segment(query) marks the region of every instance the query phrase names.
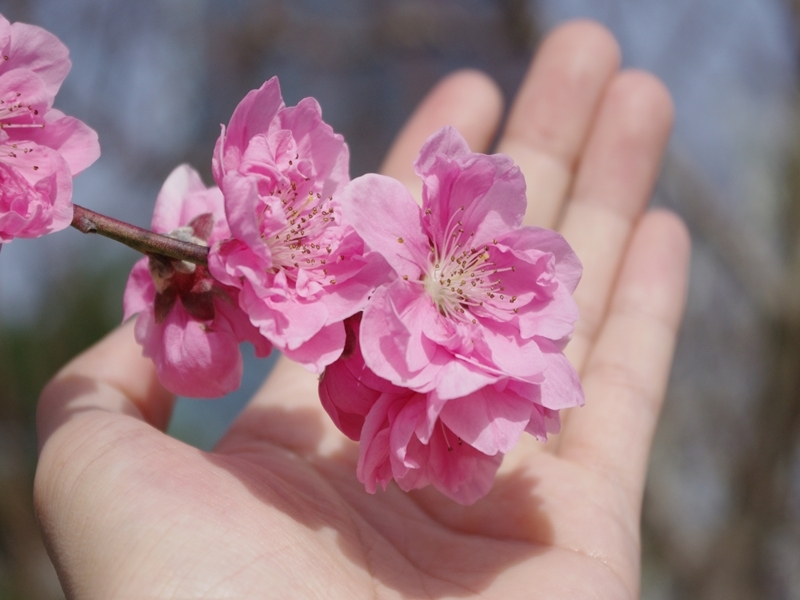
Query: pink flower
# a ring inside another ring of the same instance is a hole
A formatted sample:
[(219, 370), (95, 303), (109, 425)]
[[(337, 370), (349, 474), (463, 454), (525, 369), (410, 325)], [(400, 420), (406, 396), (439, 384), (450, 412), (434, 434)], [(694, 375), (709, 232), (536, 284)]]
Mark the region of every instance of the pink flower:
[(348, 180), (349, 151), (341, 136), (322, 120), (319, 104), (312, 98), (303, 99), (296, 107), (285, 107), (276, 77), (247, 95), (234, 112), (228, 127), (224, 128), (215, 148), (213, 174), (225, 197), (225, 208), (233, 239), (213, 247), (209, 262), (212, 274), (223, 283), (242, 289), (238, 301), (260, 332), (289, 357), (318, 373), (340, 355), (346, 338), (341, 321), (362, 308), (379, 272), (362, 257), (363, 243), (352, 228), (341, 223), (338, 195)]
[[(133, 267), (124, 295), (124, 319), (138, 313), (135, 329), (136, 340), (143, 346), (143, 353), (154, 360), (161, 383), (173, 393), (191, 397), (218, 397), (236, 389), (240, 382), (243, 368), (239, 342), (246, 340), (254, 345), (259, 356), (269, 355), (271, 346), (250, 323), (237, 304), (238, 290), (221, 284), (212, 278), (205, 266), (153, 256), (139, 260)], [(223, 198), (218, 188), (206, 189), (196, 171), (185, 164), (174, 170), (166, 180), (157, 199), (151, 224), (153, 231), (179, 239), (205, 245), (227, 238), (230, 234), (223, 212)]]
[(375, 493), (378, 484), (385, 490), (389, 481), (394, 479), (402, 490), (407, 491), (432, 485), (442, 493), (459, 503), (469, 505), (486, 495), (491, 488), (496, 473), (502, 461), (502, 453), (486, 454), (460, 438), (439, 419), (430, 425), (426, 416), (426, 395), (410, 391), (402, 395), (382, 394), (367, 416), (362, 434), (356, 475), (370, 493)]
[(423, 197), (421, 210), (403, 184), (382, 175), (366, 175), (351, 182), (342, 194), (343, 213), (371, 250), (381, 255), (393, 269), (394, 280), (377, 288), (365, 308), (359, 337), (368, 369), (395, 385), (429, 395), (434, 404), (469, 396), (489, 386), (507, 386), (523, 393), (536, 393), (539, 405), (555, 410), (584, 403), (578, 376), (561, 352), (579, 315), (572, 295), (581, 274), (581, 264), (565, 240), (553, 231), (521, 225), (526, 206), (525, 179), (507, 156), (474, 154), (454, 128), (443, 128), (424, 144), (414, 168), (423, 181)]
[(53, 35), (37, 27), (21, 23), (11, 24), (0, 15), (0, 244), (11, 241), (15, 237), (36, 237), (68, 227), (72, 218), (72, 177), (96, 160), (100, 153), (96, 133), (83, 123), (52, 108), (54, 98), (70, 67), (67, 48)]
[(337, 426), (352, 439), (360, 441), (357, 475), (369, 493), (375, 493), (378, 484), (384, 489), (392, 478), (405, 491), (432, 485), (449, 497), (463, 504), (471, 504), (488, 493), (503, 456), (515, 445), (524, 431), (542, 440), (559, 428), (558, 412), (541, 405), (541, 388), (505, 379), (459, 398), (442, 401), (433, 393), (424, 394), (396, 386), (372, 373), (365, 363), (359, 344), (359, 316), (347, 319), (348, 343), (344, 354), (325, 370), (318, 387), (322, 404)]

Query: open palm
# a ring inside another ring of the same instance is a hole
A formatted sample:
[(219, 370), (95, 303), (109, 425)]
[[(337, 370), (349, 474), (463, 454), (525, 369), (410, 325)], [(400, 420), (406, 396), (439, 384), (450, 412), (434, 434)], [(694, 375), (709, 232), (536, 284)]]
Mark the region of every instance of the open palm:
[[(619, 70), (619, 50), (610, 35), (597, 25), (578, 21), (557, 29), (543, 43), (513, 105), (497, 149), (518, 162), (528, 182), (528, 223), (558, 228), (584, 263), (585, 275), (576, 293), (582, 316), (567, 353), (582, 376), (587, 405), (563, 415), (563, 432), (545, 445), (526, 438), (505, 460), (491, 494), (471, 507), (460, 506), (429, 489), (405, 495), (395, 487), (371, 496), (355, 478), (356, 446), (336, 431), (318, 404), (315, 378), (292, 364), (282, 361), (214, 451), (205, 454), (164, 435), (173, 400), (158, 384), (151, 363), (141, 357), (129, 323), (66, 366), (43, 392), (39, 407), (40, 458), (34, 497), (51, 556), (69, 598), (525, 598), (638, 598), (639, 577), (639, 521), (648, 453), (663, 396), (685, 292), (689, 240), (680, 221), (665, 211), (644, 212), (669, 133), (672, 105), (662, 85), (645, 73)], [(400, 134), (384, 165), (384, 172), (417, 187), (411, 164), (426, 137), (446, 123), (459, 129), (475, 151), (488, 151), (501, 118), (502, 102), (494, 83), (476, 72), (452, 74), (431, 92)]]

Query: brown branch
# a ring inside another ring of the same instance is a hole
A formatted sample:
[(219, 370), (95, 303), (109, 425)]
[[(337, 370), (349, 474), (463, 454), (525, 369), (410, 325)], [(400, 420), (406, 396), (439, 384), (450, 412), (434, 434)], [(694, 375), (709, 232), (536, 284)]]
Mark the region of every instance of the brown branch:
[(83, 233), (95, 233), (109, 238), (124, 244), (144, 254), (155, 254), (203, 265), (207, 264), (209, 248), (205, 246), (179, 240), (160, 234), (108, 217), (85, 208), (74, 204), (74, 215), (71, 225)]

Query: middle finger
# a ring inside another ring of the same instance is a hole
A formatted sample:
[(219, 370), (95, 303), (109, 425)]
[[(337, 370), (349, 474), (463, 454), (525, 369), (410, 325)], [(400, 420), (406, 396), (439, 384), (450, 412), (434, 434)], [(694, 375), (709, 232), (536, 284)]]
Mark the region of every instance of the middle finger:
[(612, 35), (600, 25), (586, 21), (576, 21), (558, 28), (544, 40), (512, 106), (504, 134), (498, 145), (498, 151), (509, 155), (521, 169), (527, 184), (528, 206), (525, 224), (553, 228), (572, 182), (574, 172), (605, 91), (619, 66), (620, 51)]

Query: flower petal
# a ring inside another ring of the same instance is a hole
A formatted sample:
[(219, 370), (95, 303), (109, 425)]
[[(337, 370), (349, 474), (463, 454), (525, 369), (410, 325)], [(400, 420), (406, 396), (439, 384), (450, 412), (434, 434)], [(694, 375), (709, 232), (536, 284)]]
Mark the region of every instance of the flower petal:
[(486, 155), (469, 152), (465, 142), (454, 128), (446, 126), (429, 138), (423, 146), (415, 166), (416, 171), (423, 179), (423, 210), (430, 215), (430, 233), (436, 243), (443, 243), (451, 232), (454, 221), (458, 221), (464, 229), (474, 235), (472, 241), (479, 245), (489, 242), (521, 224), (527, 204), (524, 178), (511, 159), (504, 155)]
[(425, 321), (425, 312), (432, 309), (426, 305), (426, 299), (415, 293), (405, 281), (399, 279), (389, 285), (376, 290), (364, 312), (361, 324), (360, 343), (365, 360), (370, 369), (380, 376), (397, 385), (417, 389), (432, 381), (438, 368), (435, 362), (437, 347), (423, 335), (422, 326)]
[(296, 348), (286, 347), (281, 347), (281, 351), (289, 358), (300, 364), (310, 371), (319, 374), (323, 372), (326, 366), (331, 364), (341, 355), (345, 340), (344, 325), (340, 322), (335, 322), (320, 329), (309, 339)]
[(96, 161), (100, 155), (100, 148), (97, 133), (87, 125), (74, 117), (66, 116), (54, 109), (50, 109), (45, 116), (46, 126), (42, 129), (29, 129), (26, 137), (40, 145), (49, 147), (59, 152), (67, 163), (73, 176), (78, 174)]
[(580, 260), (564, 238), (557, 232), (537, 227), (525, 226), (501, 238), (502, 243), (508, 245), (514, 252), (521, 253), (532, 252), (538, 254), (544, 252), (552, 253), (555, 258), (555, 265), (556, 277), (566, 288), (570, 293), (574, 292), (581, 277), (582, 267)]
[[(8, 56), (7, 60), (2, 61), (3, 71), (18, 68), (24, 68), (37, 74), (46, 83), (48, 94), (54, 98), (71, 67), (68, 49), (55, 35), (39, 27), (23, 23), (12, 23), (10, 28), (7, 46), (3, 48), (3, 57)], [(4, 19), (4, 29), (9, 22)]]
[(530, 402), (507, 390), (499, 391), (493, 386), (487, 386), (462, 398), (447, 401), (440, 414), (440, 420), (457, 436), (484, 454), (491, 455), (510, 452), (525, 429), (530, 419), (533, 406)]
[(223, 188), (222, 182), (226, 173), (231, 170), (237, 169), (238, 165), (250, 139), (255, 134), (268, 131), (271, 123), (284, 106), (279, 83), (277, 77), (273, 77), (262, 85), (259, 89), (250, 91), (235, 109), (227, 128), (223, 128), (223, 134), (218, 141), (214, 154), (212, 169), (218, 185)]
[(210, 398), (223, 396), (238, 387), (241, 377), (243, 365), (237, 341), (225, 320), (217, 320), (212, 328), (194, 319), (177, 303), (162, 325), (156, 325), (151, 311), (140, 312), (135, 329), (136, 339), (143, 347), (143, 354), (153, 358), (161, 383), (174, 394), (198, 398)]
[(547, 365), (544, 371), (544, 381), (541, 385), (541, 398), (540, 402), (544, 407), (554, 410), (582, 406), (585, 401), (580, 379), (573, 366), (556, 345), (549, 340), (541, 338), (536, 338), (543, 351), (543, 356)]
[(123, 321), (126, 321), (135, 314), (152, 308), (156, 290), (148, 267), (148, 258), (144, 257), (135, 263), (130, 274), (124, 291), (123, 302)]
[(379, 252), (399, 276), (412, 281), (418, 280), (422, 274), (421, 265), (426, 264), (430, 249), (428, 238), (423, 234), (419, 208), (407, 188), (394, 179), (380, 175), (368, 174), (353, 180), (345, 188), (340, 197), (344, 218), (364, 240), (368, 249)]
[(389, 441), (390, 433), (388, 421), (388, 410), (397, 397), (390, 394), (382, 394), (367, 415), (362, 429), (359, 448), (359, 455), (356, 472), (358, 480), (365, 484), (366, 491), (375, 494), (379, 482), (384, 489), (393, 476), (389, 459)]
[(473, 504), (489, 492), (502, 459), (502, 454), (487, 455), (467, 444), (450, 443), (455, 434), (447, 434), (441, 428), (437, 427), (429, 445), (429, 453), (427, 459), (427, 474), (431, 484), (444, 494), (459, 503), (465, 505)]
[[(153, 231), (165, 234), (186, 225), (196, 216), (205, 213), (220, 214), (223, 209), (221, 193), (217, 190), (210, 198), (205, 195), (206, 187), (203, 183), (198, 172), (186, 163), (174, 169), (165, 180), (157, 197), (151, 222)], [(213, 197), (217, 202), (209, 201)]]

